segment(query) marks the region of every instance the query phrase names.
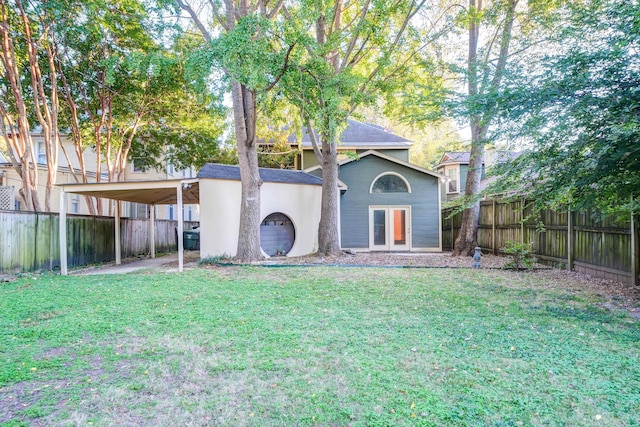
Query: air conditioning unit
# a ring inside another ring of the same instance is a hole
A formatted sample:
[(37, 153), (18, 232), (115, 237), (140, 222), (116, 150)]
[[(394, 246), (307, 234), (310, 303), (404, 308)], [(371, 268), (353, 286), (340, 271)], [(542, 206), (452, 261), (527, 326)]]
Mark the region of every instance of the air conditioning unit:
[(15, 210), (15, 195), (14, 186), (0, 186), (0, 210)]

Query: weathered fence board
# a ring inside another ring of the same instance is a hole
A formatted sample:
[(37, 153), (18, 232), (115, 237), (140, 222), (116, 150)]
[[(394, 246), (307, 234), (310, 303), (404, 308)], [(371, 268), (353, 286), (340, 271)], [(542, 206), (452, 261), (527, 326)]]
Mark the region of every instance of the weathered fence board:
[[(41, 213), (14, 211), (0, 211), (0, 273), (24, 272), (42, 270), (53, 270), (60, 267), (59, 240), (59, 217), (57, 213)], [(115, 257), (115, 221), (113, 217), (99, 217), (76, 215), (67, 215), (67, 256), (70, 267), (113, 261)], [(121, 218), (121, 245), (123, 257), (131, 257), (149, 253), (148, 239), (149, 227), (149, 219)], [(177, 221), (165, 220), (156, 220), (154, 229), (157, 252), (169, 252), (177, 250)], [(198, 222), (185, 222), (185, 231), (193, 228)]]
[[(496, 200), (485, 201), (480, 202), (480, 215), (478, 235), (478, 245), (486, 252), (500, 253), (508, 241), (519, 243), (531, 243), (536, 255), (541, 261), (559, 266), (568, 266), (574, 270), (603, 278), (630, 283), (638, 283), (638, 276), (634, 282), (632, 272), (640, 273), (640, 255), (638, 250), (632, 250), (632, 245), (637, 245), (640, 237), (637, 225), (635, 229), (635, 241), (631, 235), (631, 226), (629, 221), (620, 221), (615, 218), (608, 218), (600, 222), (592, 212), (576, 212), (545, 210), (533, 216), (531, 205), (522, 200), (511, 200), (507, 202)], [(459, 232), (461, 219), (460, 213), (451, 216), (452, 209), (445, 209), (442, 214), (443, 250), (451, 250)]]

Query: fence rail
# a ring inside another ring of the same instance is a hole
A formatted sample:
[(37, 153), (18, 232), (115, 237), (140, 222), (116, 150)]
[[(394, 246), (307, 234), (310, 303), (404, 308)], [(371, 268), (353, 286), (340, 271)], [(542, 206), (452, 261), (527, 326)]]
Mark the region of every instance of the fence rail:
[[(477, 241), (483, 251), (497, 254), (510, 241), (518, 243), (531, 243), (537, 258), (542, 262), (610, 280), (635, 284), (639, 283), (640, 257), (638, 246), (640, 235), (635, 220), (618, 221), (612, 217), (598, 222), (590, 212), (560, 212), (549, 209), (532, 216), (532, 205), (523, 199), (505, 201), (497, 200), (481, 201), (480, 206), (480, 217)], [(460, 230), (462, 213), (451, 215), (453, 209), (445, 209), (442, 214), (443, 250), (451, 250)]]
[[(44, 270), (54, 270), (60, 267), (59, 236), (59, 215), (55, 213), (42, 213), (15, 211), (0, 211), (0, 273), (11, 273)], [(69, 267), (106, 262), (115, 260), (115, 219), (111, 217), (99, 217), (79, 215), (67, 215), (67, 257)], [(149, 253), (149, 219), (121, 218), (121, 245), (123, 257), (130, 257)], [(176, 220), (155, 220), (155, 251), (162, 252), (175, 251), (177, 247)], [(185, 231), (192, 228), (199, 222), (185, 222)]]

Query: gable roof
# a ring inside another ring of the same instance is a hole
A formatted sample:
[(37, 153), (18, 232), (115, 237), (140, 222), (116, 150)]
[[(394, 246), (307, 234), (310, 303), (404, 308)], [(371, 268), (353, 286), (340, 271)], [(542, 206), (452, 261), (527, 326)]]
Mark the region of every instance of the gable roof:
[[(520, 152), (500, 150), (487, 150), (485, 153), (485, 163), (489, 164), (502, 163), (515, 159), (521, 154)], [(437, 167), (448, 164), (469, 164), (470, 160), (470, 152), (445, 152), (440, 161), (436, 166)]]
[[(259, 168), (260, 179), (265, 182), (284, 183), (322, 185), (322, 179), (306, 173), (302, 171), (289, 170), (285, 169), (265, 168)], [(240, 180), (240, 171), (238, 166), (234, 165), (230, 165), (207, 163), (203, 167), (197, 174), (197, 178), (236, 180)]]
[(470, 160), (470, 152), (445, 152), (442, 157), (437, 166), (444, 164), (454, 164), (452, 163), (468, 164)]
[[(351, 119), (347, 119), (348, 125), (339, 137), (342, 147), (359, 148), (400, 148), (407, 149), (411, 147), (413, 142), (390, 132), (384, 128), (380, 126), (368, 123), (364, 123)], [(306, 128), (303, 129), (302, 144), (302, 148), (310, 149), (312, 147), (311, 140)], [(298, 143), (296, 135), (292, 133), (287, 139), (290, 144)]]
[[(368, 156), (372, 156), (380, 158), (403, 166), (411, 169), (443, 180), (447, 179), (446, 176), (441, 174), (401, 160), (391, 156), (386, 155), (375, 150), (368, 150), (368, 151), (358, 154), (356, 158), (350, 158), (343, 160), (338, 163), (340, 167), (341, 166), (358, 160)], [(320, 164), (305, 170), (305, 172), (310, 172), (317, 169), (321, 168)]]

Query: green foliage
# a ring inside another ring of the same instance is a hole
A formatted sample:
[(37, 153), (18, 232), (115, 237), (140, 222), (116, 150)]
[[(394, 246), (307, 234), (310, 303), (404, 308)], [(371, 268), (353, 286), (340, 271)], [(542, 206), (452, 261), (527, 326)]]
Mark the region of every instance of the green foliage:
[(269, 19), (258, 14), (251, 14), (239, 18), (234, 28), (219, 35), (211, 44), (211, 53), (212, 57), (220, 67), (224, 69), (230, 79), (241, 83), (249, 88), (258, 92), (262, 91), (273, 83), (284, 67), (288, 47), (283, 44), (283, 29), (280, 22)]
[[(389, 2), (372, 2), (367, 9), (368, 2), (358, 1), (348, 3), (304, 1), (292, 11), (292, 18), (288, 20), (287, 35), (296, 39), (296, 47), (291, 58), (291, 65), (283, 78), (283, 90), (288, 99), (297, 106), (305, 123), (308, 119), (323, 140), (332, 143), (346, 126), (346, 120), (358, 107), (375, 104), (382, 95), (389, 95), (389, 99), (397, 98), (413, 75), (414, 66), (419, 57), (414, 54), (418, 47), (418, 35), (411, 31), (400, 32), (403, 21), (416, 5), (409, 1)], [(313, 32), (322, 27), (327, 39), (320, 39), (309, 34), (309, 27)], [(331, 26), (335, 13), (340, 13), (343, 25), (339, 27)]]
[(233, 257), (227, 254), (222, 254), (222, 255), (206, 257), (198, 261), (198, 265), (216, 265), (227, 264), (231, 261)]
[(637, 53), (640, 49), (640, 18), (637, 1), (611, 1), (595, 2), (588, 8), (576, 7), (564, 31), (557, 36), (557, 42), (562, 48), (550, 53), (536, 71), (526, 73), (516, 86), (509, 87), (503, 100), (502, 137), (524, 141), (530, 148), (525, 155), (498, 171), (505, 176), (491, 191), (524, 190), (541, 204), (559, 204), (570, 203), (574, 209), (596, 208), (606, 216), (639, 209), (640, 181), (640, 146), (637, 142), (640, 138), (640, 64)]
[(537, 260), (533, 255), (532, 244), (530, 243), (516, 243), (511, 241), (507, 241), (505, 246), (499, 250), (509, 256), (510, 260), (504, 265), (503, 269), (524, 270), (532, 270)]

